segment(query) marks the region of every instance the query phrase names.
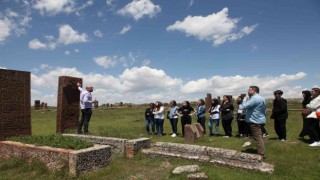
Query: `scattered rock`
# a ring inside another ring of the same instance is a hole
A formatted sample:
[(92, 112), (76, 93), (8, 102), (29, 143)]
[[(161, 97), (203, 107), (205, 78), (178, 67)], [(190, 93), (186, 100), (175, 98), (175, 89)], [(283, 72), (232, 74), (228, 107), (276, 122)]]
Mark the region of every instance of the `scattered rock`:
[(159, 166), (164, 169), (168, 169), (172, 167), (173, 166), (169, 163), (171, 162), (165, 161)]
[(189, 165), (187, 166), (182, 166), (175, 168), (173, 172), (171, 173), (176, 174), (181, 174), (185, 172), (195, 172), (200, 170), (198, 169), (200, 169), (198, 165)]
[(192, 180), (203, 179), (208, 179), (208, 177), (205, 173), (201, 172), (202, 173), (189, 174), (187, 177), (188, 180)]

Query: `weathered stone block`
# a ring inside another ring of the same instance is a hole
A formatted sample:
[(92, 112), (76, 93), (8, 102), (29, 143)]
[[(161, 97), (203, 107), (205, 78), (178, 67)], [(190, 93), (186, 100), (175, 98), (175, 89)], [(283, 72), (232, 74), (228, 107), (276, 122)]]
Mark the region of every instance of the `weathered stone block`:
[(64, 76), (60, 76), (59, 79), (58, 93), (57, 102), (57, 119), (56, 132), (59, 133), (63, 133), (65, 130), (70, 129), (77, 128), (79, 122), (80, 112), (80, 91), (79, 91), (77, 86), (77, 82), (80, 82), (82, 85), (82, 79), (80, 78)]
[(204, 130), (200, 123), (195, 123), (194, 125), (196, 128), (199, 135), (199, 137), (204, 137)]
[(40, 100), (35, 100), (34, 105), (34, 109), (36, 110), (40, 110), (41, 106), (41, 104)]
[(69, 154), (69, 172), (74, 174), (78, 174), (82, 172), (92, 171), (100, 168), (109, 165), (111, 157), (111, 147), (106, 145), (96, 145), (93, 147), (89, 148), (75, 151), (71, 151)]
[(205, 98), (205, 103), (206, 111), (208, 111), (211, 106), (212, 102), (212, 96), (209, 92)]
[(184, 130), (184, 136), (185, 142), (189, 143), (193, 143), (196, 142), (197, 138), (197, 133), (196, 128), (192, 125), (185, 125)]
[(180, 166), (174, 169), (172, 173), (175, 174), (181, 174), (186, 172), (193, 173), (191, 172), (196, 172), (200, 170), (200, 167), (197, 165), (188, 165), (186, 166)]
[(30, 72), (16, 71), (12, 70), (0, 69), (0, 131), (0, 140), (12, 136), (31, 135), (31, 111), (30, 76)]
[(149, 148), (151, 146), (151, 142), (150, 138), (139, 138), (141, 139), (128, 140), (126, 143), (126, 157), (132, 158), (133, 157), (136, 155), (137, 155), (138, 151), (142, 148)]

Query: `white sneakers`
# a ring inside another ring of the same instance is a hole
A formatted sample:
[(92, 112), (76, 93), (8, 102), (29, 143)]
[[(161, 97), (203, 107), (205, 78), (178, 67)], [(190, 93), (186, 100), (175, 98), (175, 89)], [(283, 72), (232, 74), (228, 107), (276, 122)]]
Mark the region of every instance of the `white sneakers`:
[(252, 142), (249, 141), (245, 142), (242, 146), (242, 147), (246, 147), (251, 145), (251, 143)]
[(315, 142), (311, 144), (308, 146), (315, 147), (320, 146), (320, 142)]
[(172, 137), (176, 137), (176, 134), (174, 133), (170, 136)]

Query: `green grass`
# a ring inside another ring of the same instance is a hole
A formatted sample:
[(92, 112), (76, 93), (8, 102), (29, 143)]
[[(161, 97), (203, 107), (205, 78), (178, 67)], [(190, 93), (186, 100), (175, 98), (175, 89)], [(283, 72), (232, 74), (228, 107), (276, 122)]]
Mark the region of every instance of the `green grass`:
[(61, 135), (36, 135), (32, 136), (25, 136), (13, 137), (8, 140), (20, 142), (26, 144), (33, 144), (39, 146), (48, 146), (52, 147), (68, 149), (72, 149), (76, 150), (83, 149), (91, 147), (93, 147), (93, 144), (83, 140), (67, 137), (65, 137)]
[[(13, 160), (5, 161), (0, 158), (0, 179), (106, 179), (186, 179), (186, 174), (180, 175), (174, 175), (171, 173), (174, 168), (180, 165), (185, 165), (198, 164), (202, 172), (206, 173), (210, 179), (246, 179), (250, 180), (257, 179), (318, 179), (320, 175), (320, 147), (309, 147), (307, 141), (298, 140), (297, 138), (302, 128), (302, 119), (300, 115), (300, 111), (290, 111), (287, 123), (287, 142), (280, 142), (272, 139), (276, 137), (273, 126), (273, 121), (268, 118), (266, 128), (270, 136), (265, 139), (266, 153), (266, 157), (265, 162), (270, 163), (275, 165), (275, 171), (272, 175), (258, 172), (252, 172), (215, 166), (209, 164), (177, 159), (156, 157), (152, 158), (143, 157), (141, 154), (133, 159), (129, 159), (113, 156), (112, 161), (110, 165), (97, 171), (79, 175), (77, 178), (64, 171), (52, 172), (39, 165), (31, 165), (31, 167), (24, 162), (20, 161), (16, 164)], [(184, 143), (184, 139), (181, 136), (174, 138), (168, 135), (171, 131), (170, 122), (166, 119), (164, 125), (166, 136), (160, 137), (153, 137), (147, 134), (145, 130), (144, 112), (145, 108), (116, 108), (114, 109), (104, 109), (94, 110), (90, 123), (89, 131), (95, 135), (125, 138), (130, 139), (144, 137), (150, 137), (153, 142), (161, 141), (168, 142)], [(32, 130), (34, 135), (46, 135), (55, 133), (55, 126), (56, 112), (52, 111), (32, 111)], [(247, 139), (212, 137), (206, 136), (194, 144), (215, 147), (233, 149), (239, 151), (245, 151), (242, 145)], [(290, 108), (297, 109), (301, 107), (299, 101), (289, 101)], [(237, 134), (237, 125), (235, 121), (233, 123), (233, 134)], [(180, 119), (179, 121), (178, 131), (181, 132)], [(223, 132), (222, 126), (220, 124), (220, 131)], [(75, 133), (76, 129), (69, 132)], [(255, 145), (251, 147), (255, 150)], [(27, 169), (32, 167), (33, 170)], [(269, 117), (270, 113), (266, 116)]]

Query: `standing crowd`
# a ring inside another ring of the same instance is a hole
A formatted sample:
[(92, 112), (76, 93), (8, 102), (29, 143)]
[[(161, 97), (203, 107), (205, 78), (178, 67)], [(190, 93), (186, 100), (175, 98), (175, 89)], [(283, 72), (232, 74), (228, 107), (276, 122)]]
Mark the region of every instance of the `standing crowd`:
[[(163, 127), (165, 116), (170, 121), (172, 131), (171, 136), (175, 138), (178, 134), (178, 122), (180, 116), (182, 137), (184, 135), (184, 126), (192, 123), (193, 116), (199, 124), (200, 123), (204, 130), (204, 134), (206, 134), (206, 112), (209, 116), (208, 124), (209, 136), (220, 136), (220, 119), (224, 132), (223, 137), (228, 138), (233, 136), (232, 131), (232, 121), (236, 119), (238, 127), (238, 133), (237, 137), (241, 138), (251, 136), (254, 140), (256, 142), (258, 154), (264, 156), (265, 153), (264, 142), (263, 138), (269, 136), (265, 128), (266, 120), (266, 100), (259, 93), (259, 87), (255, 86), (249, 86), (248, 95), (242, 94), (236, 99), (236, 107), (234, 107), (231, 96), (225, 95), (221, 104), (217, 98), (212, 99), (211, 107), (206, 108), (205, 103), (203, 99), (199, 99), (196, 109), (191, 106), (189, 101), (184, 101), (181, 107), (178, 107), (175, 100), (170, 100), (170, 107), (165, 109), (161, 102), (151, 103), (145, 112), (146, 128), (147, 133), (154, 135), (163, 136)], [(303, 138), (308, 135), (312, 143), (308, 146), (320, 146), (320, 130), (319, 126), (320, 114), (320, 88), (312, 88), (311, 92), (307, 90), (302, 91), (303, 100), (302, 105), (302, 111), (303, 127), (299, 137)], [(287, 137), (286, 122), (288, 118), (287, 100), (282, 97), (283, 91), (277, 89), (274, 93), (274, 97), (271, 117), (269, 118), (274, 120), (274, 129), (278, 137), (276, 138), (280, 141), (287, 141)], [(242, 146), (247, 146), (251, 144), (251, 142), (247, 142)]]

